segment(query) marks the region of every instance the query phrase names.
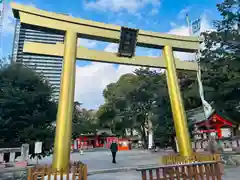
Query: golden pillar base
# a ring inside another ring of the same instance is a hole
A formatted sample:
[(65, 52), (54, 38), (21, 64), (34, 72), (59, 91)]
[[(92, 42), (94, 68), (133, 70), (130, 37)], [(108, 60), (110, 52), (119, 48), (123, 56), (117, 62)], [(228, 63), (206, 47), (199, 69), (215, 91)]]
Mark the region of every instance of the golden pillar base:
[(75, 81), (75, 69), (76, 53), (77, 37), (77, 33), (70, 31), (66, 31), (65, 39), (64, 46), (65, 44), (64, 53), (63, 68), (62, 72), (61, 81), (61, 85), (58, 106), (57, 121), (56, 126), (56, 130), (54, 146), (53, 163), (53, 168), (59, 170), (67, 171), (68, 169), (70, 156), (70, 152), (72, 129), (72, 118), (74, 97)]
[(190, 141), (190, 138), (187, 125), (185, 112), (183, 104), (177, 76), (175, 61), (174, 59), (172, 47), (168, 46), (164, 46), (163, 52), (165, 57), (166, 68), (167, 66), (166, 72), (168, 88), (170, 99), (173, 116), (174, 123), (176, 134), (177, 141), (179, 149), (180, 155), (188, 157), (192, 155), (192, 149)]

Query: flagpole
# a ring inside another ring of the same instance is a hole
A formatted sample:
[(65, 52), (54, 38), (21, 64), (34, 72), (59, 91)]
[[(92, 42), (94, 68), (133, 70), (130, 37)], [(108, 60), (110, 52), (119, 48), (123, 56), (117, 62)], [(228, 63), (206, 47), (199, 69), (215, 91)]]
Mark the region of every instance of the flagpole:
[[(208, 119), (211, 114), (213, 111), (213, 109), (211, 105), (205, 100), (204, 95), (203, 85), (201, 79), (201, 73), (200, 62), (198, 62), (198, 66), (197, 77), (199, 88), (200, 97), (202, 102), (204, 114), (205, 118), (207, 122), (207, 128), (209, 131), (209, 123)], [(193, 35), (192, 29), (191, 27), (191, 23), (189, 17), (188, 13), (187, 15), (186, 13), (186, 21), (188, 28), (190, 37), (192, 35)]]
[(188, 13), (186, 15), (186, 22), (188, 27), (189, 35), (190, 37), (192, 35), (191, 26), (191, 25)]

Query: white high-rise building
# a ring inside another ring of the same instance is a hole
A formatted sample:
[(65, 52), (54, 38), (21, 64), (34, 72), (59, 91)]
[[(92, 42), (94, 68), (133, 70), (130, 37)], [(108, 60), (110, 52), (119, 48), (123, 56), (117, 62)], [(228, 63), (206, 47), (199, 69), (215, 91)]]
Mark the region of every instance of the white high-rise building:
[(64, 42), (64, 34), (57, 31), (44, 29), (39, 28), (30, 26), (25, 24), (21, 24), (19, 20), (17, 20), (16, 23), (15, 33), (14, 37), (12, 57), (12, 62), (22, 63), (27, 66), (31, 68), (42, 75), (49, 82), (53, 89), (53, 99), (58, 100), (60, 89), (60, 82), (62, 67), (62, 57), (58, 57), (42, 55), (35, 54), (23, 53), (23, 47), (24, 41), (38, 42), (43, 43), (54, 44), (58, 42)]

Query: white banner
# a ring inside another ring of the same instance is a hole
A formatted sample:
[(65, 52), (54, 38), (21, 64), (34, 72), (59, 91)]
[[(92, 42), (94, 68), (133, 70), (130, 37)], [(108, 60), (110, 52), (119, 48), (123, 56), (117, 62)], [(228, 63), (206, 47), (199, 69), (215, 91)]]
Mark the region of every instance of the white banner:
[(204, 92), (202, 83), (201, 78), (201, 72), (200, 63), (198, 67), (197, 77), (199, 88), (199, 92), (203, 107), (206, 120), (210, 117), (214, 110), (210, 104), (205, 100), (204, 96)]
[(42, 142), (35, 142), (35, 146), (34, 151), (35, 154), (38, 154), (42, 153)]

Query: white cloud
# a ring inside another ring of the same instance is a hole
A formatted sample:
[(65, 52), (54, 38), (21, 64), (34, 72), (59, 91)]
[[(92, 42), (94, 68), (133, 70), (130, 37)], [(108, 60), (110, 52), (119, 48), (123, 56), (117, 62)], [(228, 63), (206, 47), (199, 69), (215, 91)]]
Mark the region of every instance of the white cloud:
[(78, 48), (79, 46), (83, 46), (92, 49), (90, 48), (95, 48), (97, 45), (97, 41), (90, 40), (86, 39), (78, 38), (77, 43)]
[(86, 7), (100, 10), (109, 10), (115, 12), (126, 11), (130, 13), (135, 13), (139, 10), (145, 7), (146, 5), (159, 6), (160, 2), (160, 0), (94, 0), (96, 1), (91, 1), (86, 3)]
[(201, 17), (201, 27), (200, 32), (211, 31), (215, 31), (215, 30), (212, 26), (212, 24), (208, 18), (206, 14), (203, 14)]
[[(14, 32), (15, 22), (12, 11), (11, 6), (10, 8), (9, 4), (4, 4), (4, 11), (3, 15), (2, 28), (3, 35), (8, 35), (6, 34), (12, 33)], [(1, 7), (3, 5), (2, 3)]]
[[(12, 33), (14, 32), (15, 24), (15, 18), (13, 17), (12, 8), (11, 8), (9, 3), (4, 3), (4, 11), (3, 15), (2, 28), (3, 35), (7, 35)], [(31, 3), (29, 3), (24, 5), (29, 6), (35, 7), (35, 5)], [(3, 5), (2, 3), (1, 7), (2, 9), (2, 5)]]
[[(96, 62), (92, 62), (90, 65), (84, 66), (77, 66), (76, 68), (76, 72), (75, 95), (75, 100), (80, 102), (83, 103), (83, 107), (97, 109), (100, 105), (104, 103), (104, 99), (102, 94), (105, 87), (109, 84), (113, 82), (115, 82), (123, 75), (127, 73), (131, 73), (139, 67), (137, 66), (121, 65), (115, 66), (114, 64), (100, 63)], [(114, 43), (110, 43), (105, 47), (104, 51), (115, 53), (118, 51), (118, 44)], [(156, 55), (150, 50), (146, 52), (149, 56), (156, 57)]]
[[(104, 99), (102, 95), (103, 90), (109, 83), (116, 82), (120, 76), (124, 74), (133, 72), (137, 67), (135, 66), (131, 66), (123, 65), (115, 66), (112, 64), (100, 63), (94, 62), (89, 65), (83, 66), (82, 67), (76, 66), (76, 79), (75, 100), (83, 103), (83, 107), (97, 109), (100, 105), (104, 103)], [(168, 33), (188, 36), (189, 34), (188, 28), (185, 26), (177, 26), (168, 32)], [(175, 56), (183, 60), (192, 60), (195, 58), (194, 54), (183, 53), (179, 52), (175, 52)], [(117, 52), (118, 48), (118, 44), (111, 43), (106, 46), (104, 50), (113, 53)], [(201, 31), (204, 31), (210, 29), (210, 24), (205, 15), (202, 18), (202, 26)], [(156, 56), (155, 53), (152, 54), (150, 49), (146, 54), (150, 56)], [(90, 45), (85, 45), (88, 46)]]
[[(13, 34), (15, 29), (15, 19), (13, 15), (12, 8), (11, 8), (9, 3), (2, 3), (0, 6), (1, 11), (2, 9), (4, 10), (3, 12), (2, 27), (2, 32), (1, 36), (5, 38), (5, 37), (10, 38), (8, 37), (12, 37)], [(3, 42), (0, 42), (1, 43), (0, 54), (1, 58), (3, 55), (4, 50), (5, 52), (5, 47), (3, 46), (4, 44), (3, 40), (0, 40)], [(31, 6), (35, 7), (34, 6), (33, 4), (25, 4), (29, 6)]]
[(118, 19), (115, 21), (111, 23), (117, 25), (121, 26), (125, 26), (131, 28), (137, 28), (137, 25), (130, 21), (123, 21), (119, 19)]
[[(176, 27), (168, 32), (169, 34), (173, 34), (185, 36), (189, 36), (190, 34), (189, 30), (187, 26), (181, 25), (183, 26), (180, 26)], [(174, 51), (174, 56), (180, 59), (181, 60), (194, 60), (195, 58), (195, 54), (193, 53), (176, 52), (175, 52)]]
[(173, 28), (176, 27), (176, 23), (174, 22), (170, 22), (170, 26)]
[[(104, 99), (102, 94), (105, 87), (109, 84), (113, 82), (116, 82), (121, 76), (122, 75), (128, 73), (132, 73), (136, 68), (135, 66), (119, 65), (118, 67), (114, 67), (114, 64), (104, 63), (93, 62), (89, 64), (91, 65), (81, 66), (76, 66), (76, 72), (75, 95), (75, 101), (79, 101), (79, 102), (83, 103), (83, 107), (97, 109), (100, 105), (104, 103)], [(104, 51), (115, 53), (118, 49), (118, 44), (113, 43), (109, 43), (105, 48)], [(83, 39), (82, 38), (79, 42), (85, 43), (83, 44), (88, 47), (89, 47), (89, 42), (87, 41), (83, 41)], [(91, 44), (90, 42), (90, 46), (94, 46)]]
[(116, 69), (113, 64), (101, 63), (94, 62), (89, 65), (81, 67), (77, 66), (76, 69), (76, 73), (75, 94), (75, 100), (79, 101), (79, 102), (83, 103), (83, 107), (97, 109), (104, 101), (103, 94), (102, 96), (103, 91), (107, 85), (113, 82), (116, 82), (120, 77), (120, 76), (124, 74), (133, 72), (133, 71), (137, 68), (133, 66), (119, 65)]
[[(93, 62), (89, 65), (85, 66), (77, 66), (76, 68), (76, 72), (75, 95), (75, 100), (80, 102), (83, 103), (83, 107), (96, 109), (97, 108), (102, 104), (103, 104), (104, 100), (103, 95), (102, 96), (103, 91), (107, 85), (113, 82), (116, 82), (120, 77), (120, 76), (124, 74), (133, 72), (136, 68), (135, 66), (119, 65), (118, 67), (114, 67), (114, 64), (113, 64)], [(115, 53), (113, 52), (117, 52), (118, 48), (118, 44), (110, 43), (105, 47), (104, 51)]]
[(114, 43), (112, 43), (108, 44), (105, 48), (104, 51), (115, 53), (118, 51), (118, 44)]
[(187, 26), (183, 25), (179, 26), (177, 26), (169, 31), (168, 33), (171, 34), (173, 34), (185, 36), (189, 36), (190, 34), (189, 35), (189, 30)]
[(153, 8), (150, 13), (150, 15), (155, 16), (153, 15), (157, 15), (159, 12), (159, 10), (157, 8)]
[[(173, 34), (185, 36), (189, 36), (190, 34), (189, 28), (185, 25), (177, 26), (175, 24), (175, 28), (174, 28), (167, 33), (172, 34)], [(214, 30), (211, 25), (211, 24), (206, 15), (207, 14), (203, 14), (201, 17), (201, 27), (200, 32), (210, 31)], [(174, 52), (174, 55), (181, 60), (195, 60), (195, 53), (190, 53), (178, 52)], [(199, 35), (198, 33), (197, 35)]]

